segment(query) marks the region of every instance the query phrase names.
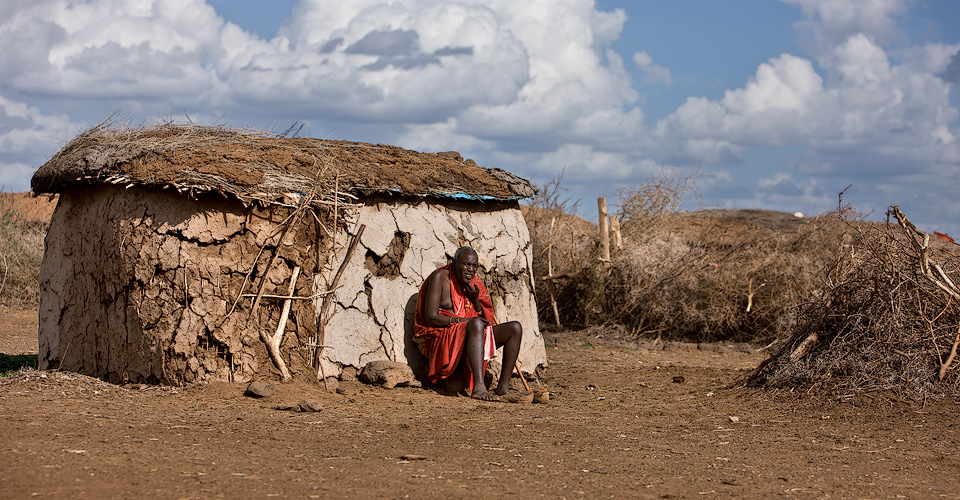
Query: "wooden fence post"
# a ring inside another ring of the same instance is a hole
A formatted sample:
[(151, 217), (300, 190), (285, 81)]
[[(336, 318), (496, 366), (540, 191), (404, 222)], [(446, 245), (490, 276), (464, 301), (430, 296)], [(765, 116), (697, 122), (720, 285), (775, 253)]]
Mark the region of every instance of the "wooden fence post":
[(601, 261), (606, 262), (610, 262), (610, 253), (609, 236), (608, 219), (606, 199), (605, 197), (598, 198), (599, 219), (600, 239)]
[(619, 218), (616, 216), (610, 216), (610, 227), (612, 234), (612, 238), (613, 254), (618, 255), (621, 250), (623, 246), (621, 230), (620, 229)]

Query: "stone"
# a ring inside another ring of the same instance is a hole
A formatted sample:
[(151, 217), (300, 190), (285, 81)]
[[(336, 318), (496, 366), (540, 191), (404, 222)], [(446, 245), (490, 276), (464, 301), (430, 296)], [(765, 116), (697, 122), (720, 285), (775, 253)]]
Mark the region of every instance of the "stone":
[(344, 366), (340, 375), (340, 379), (344, 381), (357, 381), (357, 371), (355, 367), (351, 366)]
[(325, 389), (331, 392), (336, 392), (339, 388), (339, 380), (335, 377), (327, 377), (322, 383)]
[(374, 385), (378, 385), (389, 389), (397, 386), (408, 385), (415, 380), (412, 369), (406, 364), (388, 360), (377, 360), (366, 364), (360, 374), (359, 379), (363, 382)]
[(275, 387), (274, 381), (255, 381), (249, 384), (244, 394), (249, 397), (260, 398), (266, 398), (273, 394)]
[(319, 401), (311, 399), (307, 399), (299, 402), (299, 410), (302, 412), (318, 412), (323, 409), (322, 405)]

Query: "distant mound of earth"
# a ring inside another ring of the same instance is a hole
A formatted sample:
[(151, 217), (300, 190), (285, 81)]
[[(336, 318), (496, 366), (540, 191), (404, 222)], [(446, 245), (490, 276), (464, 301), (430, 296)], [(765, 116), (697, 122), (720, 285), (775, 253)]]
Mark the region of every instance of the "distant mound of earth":
[(58, 195), (33, 197), (30, 192), (21, 192), (19, 193), (0, 193), (0, 208), (12, 207), (16, 209), (24, 219), (30, 222), (41, 222), (48, 223), (52, 215), (57, 202)]

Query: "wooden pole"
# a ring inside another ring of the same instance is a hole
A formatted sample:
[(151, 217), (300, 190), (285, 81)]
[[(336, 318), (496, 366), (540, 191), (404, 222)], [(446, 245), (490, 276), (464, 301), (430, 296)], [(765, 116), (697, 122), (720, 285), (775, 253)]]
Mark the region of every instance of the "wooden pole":
[(610, 226), (612, 234), (613, 253), (616, 255), (620, 252), (623, 246), (622, 237), (619, 221), (619, 218), (616, 216), (610, 216)]
[[(281, 373), (281, 378), (285, 381), (290, 379), (291, 375), (282, 357), (280, 350), (280, 346), (293, 300), (287, 299), (283, 303), (281, 315), (276, 332), (273, 336), (269, 335), (266, 331), (261, 331), (260, 335), (261, 339), (266, 345), (268, 352), (270, 356)], [(296, 283), (300, 273), (300, 267), (296, 266), (293, 271), (287, 295), (291, 296), (295, 293)]]
[[(553, 276), (552, 259), (552, 248), (555, 234), (554, 231), (556, 217), (553, 217), (551, 221), (549, 244), (547, 249), (548, 267), (548, 276)], [(557, 303), (554, 295), (552, 282), (548, 282), (547, 286), (549, 291), (552, 308), (555, 318), (556, 325), (558, 328), (562, 328), (561, 320), (559, 315)]]
[(609, 237), (608, 218), (606, 198), (604, 197), (598, 198), (599, 220), (600, 238), (601, 260), (604, 262), (610, 262), (610, 252)]

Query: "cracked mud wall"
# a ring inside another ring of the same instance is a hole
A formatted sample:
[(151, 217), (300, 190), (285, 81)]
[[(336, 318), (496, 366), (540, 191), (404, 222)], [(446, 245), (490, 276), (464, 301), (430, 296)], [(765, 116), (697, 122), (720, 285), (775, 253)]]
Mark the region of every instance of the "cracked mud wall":
[[(261, 331), (273, 334), (279, 322), (281, 301), (265, 299), (254, 315), (250, 313), (251, 298), (243, 298), (229, 314), (242, 286), (245, 293), (254, 293), (289, 209), (245, 208), (240, 202), (213, 195), (200, 195), (196, 200), (165, 190), (93, 185), (64, 191), (52, 218), (41, 273), (39, 336), (41, 369), (62, 368), (115, 382), (182, 383), (217, 381), (245, 382), (278, 374), (260, 338)], [(543, 341), (538, 329), (531, 271), (531, 249), (525, 223), (516, 204), (405, 204), (392, 200), (360, 206), (354, 220), (367, 225), (361, 243), (340, 282), (326, 330), (324, 365), (327, 376), (338, 376), (346, 369), (360, 369), (371, 360), (386, 359), (408, 363), (418, 372), (424, 361), (411, 340), (413, 311), (419, 286), (430, 272), (446, 263), (460, 244), (469, 244), (479, 252), (481, 276), (488, 285), (500, 321), (519, 320), (525, 329), (520, 359), (526, 372), (546, 363)], [(336, 253), (329, 254), (330, 238), (312, 221), (296, 225), (287, 236), (266, 276), (265, 294), (286, 295), (294, 266), (302, 267), (294, 295), (304, 297), (326, 290), (326, 283), (341, 262), (349, 235), (340, 233)], [(295, 300), (280, 350), (292, 375), (311, 380), (316, 376), (306, 339), (317, 334), (316, 318), (321, 301)]]
[[(39, 328), (40, 368), (61, 368), (117, 382), (158, 382), (175, 384), (211, 381), (245, 382), (276, 371), (259, 336), (261, 331), (274, 332), (280, 319), (280, 302), (265, 300), (254, 315), (250, 315), (250, 299), (241, 300), (232, 314), (227, 315), (242, 286), (249, 292), (259, 278), (280, 227), (290, 210), (245, 208), (240, 202), (213, 195), (200, 195), (196, 201), (170, 191), (96, 185), (64, 191), (51, 221), (42, 268)], [(300, 265), (307, 276), (299, 280), (295, 295), (310, 295), (321, 240), (311, 223), (290, 232), (268, 274), (264, 293), (285, 295), (294, 265)], [(316, 333), (315, 312), (311, 301), (295, 301), (281, 349), (293, 374), (313, 372), (303, 361), (302, 340)], [(245, 277), (257, 261), (259, 266), (248, 284)], [(259, 250), (267, 243), (265, 255), (257, 259)]]
[[(519, 360), (525, 373), (547, 364), (543, 339), (539, 331), (532, 279), (532, 250), (526, 225), (517, 203), (498, 205), (464, 202), (455, 205), (428, 203), (400, 204), (388, 199), (379, 203), (372, 201), (359, 208), (355, 221), (366, 226), (355, 254), (343, 276), (326, 330), (323, 362), (327, 376), (337, 376), (346, 368), (360, 369), (370, 361), (384, 359), (408, 363), (418, 375), (425, 369), (425, 361), (412, 341), (412, 322), (418, 290), (425, 278), (436, 268), (446, 264), (460, 245), (469, 245), (477, 250), (483, 278), (490, 292), (498, 321), (520, 320), (524, 331)], [(342, 261), (348, 237), (341, 234), (332, 262)], [(316, 291), (325, 290), (324, 277), (317, 276)]]

